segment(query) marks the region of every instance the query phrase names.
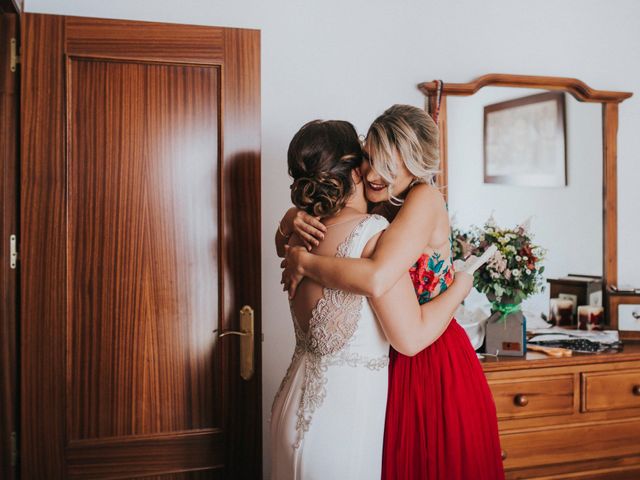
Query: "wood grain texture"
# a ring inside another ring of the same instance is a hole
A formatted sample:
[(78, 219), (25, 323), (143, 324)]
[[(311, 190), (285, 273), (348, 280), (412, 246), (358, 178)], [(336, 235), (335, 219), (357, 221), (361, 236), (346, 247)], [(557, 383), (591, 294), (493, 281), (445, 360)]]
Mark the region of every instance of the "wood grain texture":
[(0, 0), (0, 14), (6, 13), (11, 14), (18, 14), (22, 11), (22, 7), (23, 1), (19, 0)]
[[(491, 363), (491, 369), (484, 371), (495, 396), (502, 447), (506, 452), (505, 470), (507, 479), (570, 478), (598, 478), (595, 474), (602, 474), (602, 478), (633, 478), (640, 464), (640, 409), (633, 391), (640, 369), (640, 343), (626, 343), (624, 352), (615, 354), (585, 355), (556, 359), (524, 359)], [(517, 407), (508, 401), (507, 394), (527, 393), (529, 402), (526, 407)], [(536, 397), (530, 394), (540, 395), (539, 408), (522, 414), (513, 414), (536, 405)]]
[(216, 470), (206, 470), (202, 471), (193, 471), (177, 473), (173, 473), (155, 476), (133, 477), (129, 477), (129, 480), (225, 480), (225, 478), (221, 472)]
[(201, 26), (193, 26), (184, 27), (162, 23), (75, 17), (67, 17), (66, 23), (67, 33), (66, 54), (78, 56), (103, 57), (113, 59), (129, 59), (149, 61), (218, 64), (224, 63), (224, 29)]
[[(26, 13), (28, 77), (25, 81), (24, 127), (29, 129), (22, 161), (27, 176), (23, 177), (24, 237), (30, 239), (22, 291), (35, 293), (22, 306), (29, 335), (23, 339), (23, 358), (29, 360), (23, 375), (23, 406), (34, 416), (22, 418), (30, 433), (23, 442), (29, 463), (23, 478), (123, 478), (200, 473), (178, 478), (259, 478), (261, 473), (260, 274), (260, 101), (259, 31), (58, 17)], [(238, 312), (245, 303), (256, 309), (256, 375), (249, 383), (240, 379), (237, 340), (231, 336), (219, 341), (215, 333), (236, 326)]]
[[(632, 96), (632, 93), (597, 90), (593, 89), (583, 82), (574, 78), (503, 74), (486, 74), (468, 83), (444, 83), (442, 94), (446, 95), (467, 96), (472, 95), (482, 88), (488, 86), (498, 86), (520, 88), (530, 88), (568, 92), (579, 101), (600, 103), (605, 102), (620, 102)], [(430, 95), (437, 91), (437, 81), (419, 83), (418, 88), (426, 95)]]
[[(496, 380), (489, 383), (496, 405), (499, 420), (512, 418), (533, 417), (552, 415), (569, 414), (573, 412), (574, 404), (574, 384), (572, 375), (559, 375), (551, 377), (528, 378), (523, 380)], [(526, 398), (526, 405), (519, 405), (516, 398)]]
[(30, 479), (43, 478), (66, 479), (64, 450), (66, 437), (65, 418), (66, 282), (67, 249), (65, 181), (66, 177), (64, 97), (64, 62), (61, 53), (64, 47), (64, 18), (22, 14), (22, 42), (23, 46), (21, 124), (21, 189), (20, 193), (21, 239), (20, 313), (21, 321), (21, 478)]
[(551, 466), (533, 467), (506, 472), (506, 480), (570, 480), (638, 480), (640, 471), (640, 458), (633, 457), (614, 457), (607, 459), (586, 460), (580, 462), (565, 464), (558, 464)]
[(555, 473), (551, 476), (545, 475), (541, 477), (539, 476), (517, 477), (520, 478), (531, 478), (535, 480), (604, 480), (637, 480), (640, 476), (640, 466), (636, 465), (631, 465), (627, 466), (615, 466), (580, 472), (562, 473)]
[(617, 320), (617, 315), (610, 315), (608, 298), (609, 286), (618, 284), (618, 272), (617, 241), (618, 237), (617, 206), (618, 197), (617, 178), (617, 143), (618, 121), (618, 103), (606, 103), (602, 105), (603, 139), (603, 269), (604, 301), (606, 317), (611, 320), (611, 328), (615, 329), (618, 327)]
[(166, 432), (213, 427), (213, 334), (218, 322), (217, 194), (218, 184), (218, 72), (217, 68), (71, 60), (68, 87), (69, 251), (73, 252), (69, 262), (68, 287), (70, 297), (68, 377), (71, 381), (69, 393), (69, 440)]
[(446, 201), (448, 198), (448, 141), (447, 118), (447, 102), (446, 96), (441, 96), (439, 108), (436, 104), (436, 95), (431, 95), (427, 97), (429, 114), (433, 117), (436, 110), (438, 111), (437, 122), (439, 130), (439, 171), (436, 177), (436, 184), (441, 190)]
[[(225, 180), (221, 194), (224, 230), (221, 257), (225, 263), (223, 320), (225, 330), (238, 330), (239, 312), (244, 304), (254, 308), (256, 320), (262, 318), (261, 301), (260, 212), (261, 186), (260, 173), (260, 32), (251, 30), (230, 29), (225, 31), (225, 47), (228, 60), (223, 71), (224, 113), (223, 176)], [(256, 324), (254, 357), (256, 372), (251, 382), (230, 382), (231, 387), (227, 399), (237, 414), (229, 419), (229, 439), (227, 444), (229, 459), (228, 478), (253, 479), (262, 477), (262, 367), (262, 329), (259, 320)], [(231, 347), (230, 364), (221, 369), (234, 376), (240, 376), (239, 353), (239, 342), (237, 338), (226, 337), (220, 341)]]
[(582, 402), (582, 411), (586, 412), (604, 410), (611, 410), (627, 408), (640, 408), (640, 395), (637, 393), (640, 388), (640, 370), (632, 370), (621, 372), (608, 372), (586, 373), (582, 373), (582, 389), (583, 393)]
[(19, 111), (19, 71), (11, 72), (9, 68), (9, 46), (11, 37), (18, 39), (18, 16), (11, 14), (0, 14), (0, 130), (2, 137), (0, 144), (0, 233), (0, 424), (0, 477), (7, 480), (15, 479), (16, 469), (12, 464), (11, 432), (18, 432), (18, 353), (17, 344), (19, 328), (18, 319), (18, 269), (10, 269), (10, 235), (18, 233), (19, 150), (18, 139)]
[(590, 365), (604, 363), (608, 363), (631, 362), (640, 360), (640, 342), (630, 342), (625, 342), (623, 350), (619, 352), (602, 353), (597, 355), (576, 353), (572, 357), (560, 358), (550, 357), (544, 354), (535, 352), (528, 352), (525, 357), (486, 357), (481, 360), (482, 365), (485, 372), (546, 368), (556, 366), (566, 367), (577, 365)]
[(164, 472), (170, 473), (192, 471), (222, 471), (226, 462), (224, 455), (223, 436), (220, 431), (205, 430), (179, 434), (137, 436), (124, 439), (118, 438), (77, 442), (68, 448), (68, 479), (128, 479), (134, 476)]
[(560, 464), (600, 458), (632, 456), (640, 455), (639, 433), (640, 429), (640, 417), (616, 422), (594, 423), (574, 426), (560, 425), (553, 429), (524, 431), (501, 435), (501, 445), (507, 456), (504, 464), (507, 471), (525, 467)]

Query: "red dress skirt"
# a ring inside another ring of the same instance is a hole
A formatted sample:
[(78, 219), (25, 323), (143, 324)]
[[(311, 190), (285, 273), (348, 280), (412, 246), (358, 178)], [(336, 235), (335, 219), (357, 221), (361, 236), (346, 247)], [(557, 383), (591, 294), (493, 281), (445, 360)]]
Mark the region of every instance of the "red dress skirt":
[[(382, 479), (388, 480), (503, 480), (504, 476), (498, 432), (495, 404), (480, 363), (465, 331), (454, 319), (441, 337), (430, 346), (412, 358), (391, 350), (389, 371), (389, 386), (384, 439)], [(424, 303), (445, 289), (452, 281), (451, 265), (444, 267), (440, 260), (423, 256), (410, 271), (420, 302)]]

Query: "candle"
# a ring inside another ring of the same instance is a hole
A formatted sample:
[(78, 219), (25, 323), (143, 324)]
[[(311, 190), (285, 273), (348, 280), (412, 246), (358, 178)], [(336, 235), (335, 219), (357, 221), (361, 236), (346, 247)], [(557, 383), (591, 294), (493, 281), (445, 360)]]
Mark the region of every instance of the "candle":
[(568, 299), (552, 298), (550, 301), (550, 314), (549, 316), (551, 323), (557, 326), (569, 326), (574, 325), (573, 308), (573, 302)]
[(583, 330), (602, 330), (604, 322), (604, 309), (600, 306), (578, 306), (578, 329)]

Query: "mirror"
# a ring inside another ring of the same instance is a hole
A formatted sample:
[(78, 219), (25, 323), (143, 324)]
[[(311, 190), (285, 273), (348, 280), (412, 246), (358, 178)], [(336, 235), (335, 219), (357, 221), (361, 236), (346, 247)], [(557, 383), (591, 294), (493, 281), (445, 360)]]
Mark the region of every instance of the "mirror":
[[(499, 227), (515, 227), (529, 219), (534, 242), (546, 250), (544, 277), (559, 278), (572, 274), (603, 276), (603, 200), (602, 196), (603, 174), (602, 109), (599, 103), (578, 102), (571, 94), (533, 89), (488, 86), (471, 96), (447, 97), (447, 151), (448, 202), (453, 225), (464, 231), (474, 226), (482, 227), (491, 215)], [(545, 281), (546, 289), (523, 302), (523, 309), (531, 315), (549, 314), (549, 288)], [(484, 296), (474, 291), (468, 300), (471, 305), (485, 301)]]

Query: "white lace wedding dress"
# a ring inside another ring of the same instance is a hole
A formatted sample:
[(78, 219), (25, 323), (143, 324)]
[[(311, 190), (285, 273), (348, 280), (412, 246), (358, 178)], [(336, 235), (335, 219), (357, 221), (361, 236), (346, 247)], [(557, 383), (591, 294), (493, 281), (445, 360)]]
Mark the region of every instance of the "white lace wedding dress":
[[(296, 347), (291, 363), (274, 401), (271, 420), (272, 480), (300, 479), (305, 480), (371, 480), (380, 478), (388, 378), (387, 373), (389, 345), (367, 300), (363, 296), (326, 288), (311, 315), (307, 332), (302, 330), (291, 308), (296, 338)], [(337, 249), (337, 256), (360, 257), (368, 240), (388, 226), (388, 221), (377, 215), (370, 215), (361, 220)]]

